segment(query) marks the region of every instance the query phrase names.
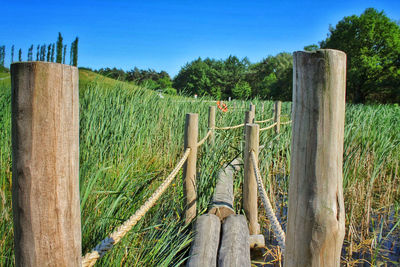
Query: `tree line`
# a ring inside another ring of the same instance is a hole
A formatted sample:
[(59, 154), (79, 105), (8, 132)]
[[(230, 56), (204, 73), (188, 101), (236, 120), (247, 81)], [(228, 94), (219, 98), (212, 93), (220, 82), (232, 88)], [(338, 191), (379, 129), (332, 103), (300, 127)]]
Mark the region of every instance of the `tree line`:
[[(46, 45), (46, 44), (34, 46), (33, 44), (29, 47), (27, 53), (26, 57), (26, 61), (40, 61), (55, 62), (59, 63), (66, 64), (67, 44), (64, 44), (62, 36), (60, 32), (58, 35), (57, 42)], [(70, 46), (70, 59), (69, 64), (77, 67), (78, 61), (78, 43), (79, 39), (77, 36)], [(22, 49), (18, 49), (18, 56), (14, 61), (15, 50), (15, 46), (12, 44), (10, 54), (10, 61), (12, 64), (15, 60), (20, 61), (24, 60)], [(0, 68), (3, 70), (8, 70), (4, 65), (6, 54), (6, 48), (4, 45), (0, 47)]]
[[(345, 17), (334, 26), (330, 26), (327, 38), (319, 42), (319, 45), (313, 44), (303, 48), (307, 51), (313, 51), (319, 49), (337, 49), (343, 51), (347, 54), (347, 84), (346, 101), (354, 103), (400, 103), (400, 24), (388, 18), (383, 11), (380, 12), (373, 8), (368, 8), (360, 16), (354, 15)], [(233, 55), (224, 60), (217, 60), (208, 58), (204, 59), (199, 58), (185, 65), (173, 80), (173, 87), (180, 92), (185, 92), (189, 94), (208, 95), (218, 99), (226, 99), (230, 96), (239, 99), (258, 97), (268, 99), (292, 101), (293, 61), (292, 54), (283, 52), (274, 56), (270, 56), (252, 65), (247, 58), (239, 59)]]
[[(184, 65), (173, 79), (164, 71), (158, 72), (151, 70), (141, 70), (137, 68), (126, 72), (120, 69), (101, 69), (96, 72), (110, 76), (110, 77), (146, 85), (152, 89), (174, 93), (176, 92), (189, 95), (210, 96), (216, 99), (227, 99), (231, 97), (238, 99), (256, 98), (291, 101), (292, 97), (293, 65), (293, 58), (291, 53), (283, 52), (273, 56), (269, 56), (256, 63), (251, 63), (246, 57), (241, 59), (232, 55), (225, 59), (198, 58)], [(330, 26), (328, 36), (317, 44), (313, 44), (303, 47), (307, 51), (313, 51), (319, 49), (337, 49), (343, 51), (347, 54), (347, 78), (346, 101), (353, 103), (400, 103), (400, 24), (388, 18), (383, 11), (378, 11), (373, 8), (368, 8), (360, 16), (354, 15), (345, 17), (334, 26)]]

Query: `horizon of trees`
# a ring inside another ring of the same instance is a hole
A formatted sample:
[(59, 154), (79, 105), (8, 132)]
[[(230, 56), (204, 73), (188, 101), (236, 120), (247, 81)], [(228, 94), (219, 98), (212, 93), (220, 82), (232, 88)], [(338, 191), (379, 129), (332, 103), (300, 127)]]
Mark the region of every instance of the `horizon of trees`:
[[(151, 89), (172, 94), (180, 93), (190, 95), (208, 96), (218, 99), (226, 99), (230, 97), (238, 99), (245, 99), (257, 97), (264, 99), (291, 101), (292, 97), (293, 63), (292, 53), (282, 52), (274, 56), (270, 55), (258, 62), (252, 63), (245, 57), (241, 59), (231, 54), (227, 59), (199, 58), (185, 64), (176, 76), (171, 78), (167, 72), (163, 71), (158, 72), (153, 69), (142, 70), (135, 67), (128, 71), (115, 68), (103, 68), (93, 71), (111, 78), (143, 85)], [(352, 103), (400, 103), (400, 24), (387, 17), (383, 11), (378, 11), (373, 8), (368, 8), (359, 16), (355, 15), (347, 16), (338, 22), (335, 27), (330, 26), (328, 36), (317, 44), (306, 45), (303, 49), (307, 51), (314, 51), (320, 49), (337, 49), (343, 51), (347, 54), (347, 77), (346, 100)], [(54, 44), (36, 46), (36, 60), (54, 61)], [(65, 63), (66, 45), (63, 46), (61, 33), (59, 33), (56, 50), (56, 61)], [(78, 54), (78, 37), (71, 43), (70, 56), (70, 64), (76, 66)], [(0, 69), (5, 56), (5, 47), (0, 45)], [(33, 58), (33, 44), (28, 50), (28, 60)], [(14, 56), (14, 46), (11, 47), (11, 61)], [(21, 48), (18, 56), (21, 61)]]
[[(38, 61), (56, 62), (65, 64), (66, 60), (66, 56), (67, 46), (63, 44), (63, 37), (59, 31), (56, 45), (55, 43), (39, 45), (36, 46), (36, 55), (35, 60)], [(70, 65), (77, 66), (78, 64), (78, 42), (79, 38), (77, 36), (71, 44), (70, 55)], [(4, 65), (6, 56), (6, 46), (2, 45), (0, 48), (0, 71), (4, 72), (4, 71), (8, 72), (10, 70)], [(26, 57), (27, 61), (34, 61), (34, 45), (32, 44), (28, 49)], [(11, 45), (10, 62), (13, 63), (14, 61), (14, 54), (15, 46)], [(23, 61), (23, 52), (21, 48), (18, 51), (18, 61)]]

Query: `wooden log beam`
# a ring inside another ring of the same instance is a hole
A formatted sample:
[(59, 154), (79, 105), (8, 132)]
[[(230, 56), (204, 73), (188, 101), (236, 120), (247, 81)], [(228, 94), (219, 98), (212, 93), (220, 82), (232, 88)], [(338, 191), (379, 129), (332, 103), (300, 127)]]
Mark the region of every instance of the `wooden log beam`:
[(234, 172), (239, 171), (242, 160), (238, 158), (227, 164), (221, 169), (218, 174), (218, 178), (214, 194), (213, 199), (212, 207), (208, 213), (217, 215), (223, 221), (226, 217), (235, 213), (233, 206), (234, 202), (233, 181)]
[(79, 194), (79, 113), (78, 68), (55, 63), (39, 62), (24, 62), (11, 64), (12, 96), (12, 154), (13, 160), (12, 185), (15, 261), (16, 266), (81, 266), (81, 226)]
[(210, 266), (212, 267), (217, 265), (217, 257), (220, 238), (220, 232), (221, 226), (220, 219), (216, 216), (212, 214), (204, 214), (197, 218), (195, 229), (195, 234), (193, 242), (191, 248), (189, 258), (187, 262), (186, 266), (191, 267), (197, 267)]
[(346, 62), (346, 54), (336, 50), (320, 50), (313, 52), (294, 52), (293, 115), (291, 165), (289, 189), (288, 220), (285, 259), (285, 266), (340, 266), (340, 255), (345, 232), (345, 216), (342, 181), (343, 147), (345, 104)]
[(220, 243), (220, 247), (218, 257), (218, 267), (244, 267), (251, 266), (250, 253), (249, 233), (247, 224), (246, 219), (243, 215), (229, 215), (225, 220), (222, 226), (222, 238)]

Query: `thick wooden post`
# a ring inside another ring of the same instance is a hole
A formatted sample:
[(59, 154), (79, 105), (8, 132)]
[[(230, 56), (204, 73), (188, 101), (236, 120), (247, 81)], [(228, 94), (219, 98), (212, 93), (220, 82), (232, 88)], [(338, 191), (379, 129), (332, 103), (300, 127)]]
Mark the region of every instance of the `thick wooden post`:
[(243, 205), (246, 216), (249, 222), (249, 229), (250, 235), (256, 235), (260, 233), (260, 226), (258, 223), (258, 216), (257, 193), (257, 184), (253, 167), (251, 160), (250, 153), (252, 151), (254, 151), (256, 156), (256, 161), (258, 161), (259, 145), (259, 124), (248, 124), (246, 126), (245, 148), (244, 153), (244, 173), (243, 196)]
[(346, 54), (336, 50), (320, 50), (313, 52), (294, 52), (293, 108), (293, 123), (290, 182), (289, 187), (288, 220), (285, 260), (285, 266), (339, 266), (342, 245), (345, 232), (345, 215), (342, 182), (342, 163), (345, 109), (346, 59)]
[(276, 135), (277, 134), (279, 134), (280, 130), (280, 125), (281, 107), (281, 101), (275, 101), (274, 106), (274, 123), (276, 123), (275, 127), (274, 127)]
[(197, 197), (196, 188), (196, 173), (197, 151), (198, 127), (198, 114), (190, 113), (186, 115), (184, 148), (190, 148), (191, 150), (189, 155), (183, 167), (183, 180), (184, 192), (186, 201), (185, 222), (189, 224), (196, 215), (196, 201)]
[(208, 129), (212, 131), (208, 141), (210, 145), (211, 144), (214, 144), (215, 140), (215, 134), (214, 136), (215, 129), (215, 125), (216, 111), (216, 107), (214, 106), (209, 106), (208, 121)]
[(25, 62), (11, 64), (12, 94), (12, 179), (12, 195), (14, 230), (15, 266), (81, 266), (81, 228), (79, 190), (79, 117), (78, 68), (55, 63), (35, 62)]
[(253, 119), (255, 116), (255, 110), (256, 106), (254, 104), (250, 103), (249, 110), (249, 111), (253, 113)]

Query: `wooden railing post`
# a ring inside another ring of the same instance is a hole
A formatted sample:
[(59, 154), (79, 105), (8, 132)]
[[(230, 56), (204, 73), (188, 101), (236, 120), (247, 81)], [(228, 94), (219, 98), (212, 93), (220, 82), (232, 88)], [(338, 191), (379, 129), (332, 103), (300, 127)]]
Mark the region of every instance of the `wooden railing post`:
[(12, 94), (12, 195), (14, 232), (15, 266), (81, 266), (81, 227), (79, 189), (79, 114), (78, 71), (76, 67), (54, 63), (36, 62), (25, 62), (11, 64)]
[(186, 115), (185, 127), (184, 146), (185, 149), (190, 148), (191, 150), (189, 155), (183, 167), (183, 179), (184, 193), (186, 201), (185, 222), (189, 224), (196, 215), (196, 201), (197, 197), (196, 188), (196, 173), (197, 151), (198, 129), (198, 114), (190, 113)]
[(281, 107), (281, 101), (275, 101), (274, 106), (274, 123), (276, 123), (275, 127), (274, 127), (276, 135), (277, 134), (279, 134), (280, 130), (280, 125)]
[(293, 110), (292, 145), (289, 190), (288, 217), (285, 258), (285, 266), (340, 266), (340, 255), (345, 232), (345, 215), (342, 182), (343, 145), (345, 104), (346, 64), (346, 54), (336, 50), (320, 50), (313, 52), (294, 52)]
[(251, 151), (255, 151), (254, 152), (256, 156), (256, 161), (258, 161), (259, 141), (259, 124), (245, 124), (246, 133), (244, 155), (244, 172), (243, 195), (243, 205), (246, 216), (249, 222), (249, 229), (250, 235), (256, 235), (260, 233), (260, 226), (258, 223), (258, 216), (257, 193), (257, 184), (255, 174), (251, 160)]
[(250, 111), (253, 113), (253, 117), (255, 117), (255, 112), (256, 106), (254, 104), (250, 103), (249, 110)]
[(215, 125), (216, 111), (216, 107), (214, 106), (209, 106), (208, 121), (208, 130), (211, 130), (211, 134), (208, 141), (209, 143), (209, 144), (213, 145), (215, 141), (215, 134), (214, 136), (215, 129)]

